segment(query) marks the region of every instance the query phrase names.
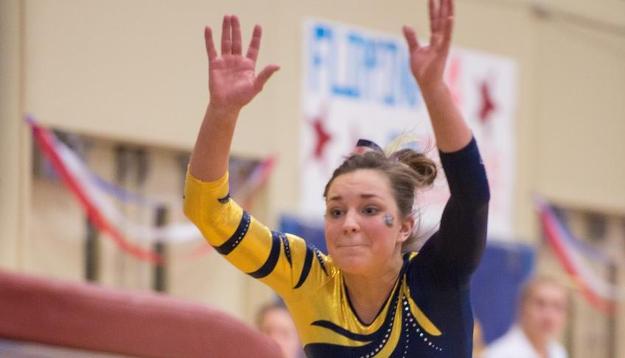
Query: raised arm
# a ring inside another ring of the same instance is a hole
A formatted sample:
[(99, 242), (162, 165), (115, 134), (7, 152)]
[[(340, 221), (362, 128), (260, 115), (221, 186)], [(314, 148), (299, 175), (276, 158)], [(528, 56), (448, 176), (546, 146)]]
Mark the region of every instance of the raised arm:
[(248, 213), (230, 198), (227, 169), (230, 146), (239, 112), (248, 103), (260, 92), (268, 79), (279, 67), (274, 65), (266, 66), (259, 74), (254, 72), (261, 39), (261, 27), (255, 26), (247, 54), (242, 56), (240, 25), (236, 16), (224, 16), (221, 43), (221, 55), (217, 54), (213, 42), (212, 31), (208, 26), (205, 30), (205, 40), (209, 63), (209, 79), (210, 101), (193, 151), (185, 184), (184, 197), (184, 213), (200, 230), (208, 243), (238, 269), (268, 285), (285, 298), (306, 294), (307, 290), (317, 287), (328, 276), (321, 253), (307, 245), (301, 238), (272, 231)]
[(409, 48), (411, 70), (420, 88), (429, 113), (438, 148), (444, 152), (453, 152), (465, 147), (471, 139), (472, 134), (458, 109), (455, 105), (449, 90), (443, 79), (444, 70), (450, 47), (453, 25), (453, 0), (429, 0), (430, 31), (431, 35), (429, 45), (420, 44), (413, 28), (407, 26), (403, 26), (403, 32)]
[(261, 27), (256, 24), (246, 55), (242, 54), (241, 32), (239, 20), (236, 16), (225, 15), (223, 19), (221, 43), (221, 56), (217, 53), (213, 41), (212, 30), (209, 26), (205, 28), (205, 41), (209, 65), (209, 83), (210, 100), (191, 156), (189, 171), (194, 177), (203, 181), (212, 181), (223, 177), (228, 168), (228, 160), (232, 138), (240, 110), (256, 96), (273, 73), (280, 68), (276, 65), (268, 65), (260, 73), (256, 74), (255, 66), (259, 51), (262, 33)]
[(475, 140), (472, 140), (472, 133), (452, 99), (449, 89), (443, 80), (443, 74), (450, 47), (453, 24), (453, 0), (429, 0), (429, 10), (431, 30), (430, 44), (426, 46), (420, 45), (413, 29), (405, 25), (403, 31), (409, 48), (411, 70), (422, 92), (430, 117), (441, 159), (451, 194), (442, 216), (439, 231), (432, 236), (420, 251), (427, 268), (433, 270), (438, 278), (447, 277), (453, 282), (461, 282), (466, 283), (479, 262), (485, 243), (490, 194), (486, 174)]

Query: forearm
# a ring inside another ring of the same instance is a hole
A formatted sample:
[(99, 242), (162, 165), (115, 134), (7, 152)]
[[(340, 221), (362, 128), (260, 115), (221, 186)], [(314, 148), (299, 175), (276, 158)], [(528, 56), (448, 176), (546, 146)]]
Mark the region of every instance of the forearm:
[(489, 201), (490, 197), (490, 193), (488, 181), (485, 168), (475, 139), (470, 138), (469, 144), (457, 151), (451, 152), (440, 152), (439, 154), (449, 188), (452, 197), (456, 198), (462, 205), (471, 206), (480, 206)]
[(465, 147), (470, 141), (472, 137), (471, 131), (454, 102), (448, 87), (444, 82), (441, 81), (428, 86), (421, 86), (422, 94), (427, 107), (438, 148), (443, 152), (452, 152), (457, 151)]
[(192, 175), (199, 180), (207, 182), (216, 180), (222, 177), (228, 169), (228, 163), (231, 143), (239, 111), (222, 109), (209, 105), (207, 108), (190, 160), (189, 170)]
[(449, 153), (440, 152), (442, 165), (445, 171), (451, 194), (442, 215), (439, 231), (427, 241), (419, 253), (428, 260), (428, 266), (437, 272), (437, 277), (447, 277), (453, 282), (466, 282), (477, 267), (485, 246), (487, 229), (488, 213), (488, 205), (490, 194), (485, 170), (476, 144), (473, 139), (468, 145), (457, 151)]
[(441, 255), (451, 262), (455, 273), (463, 276), (470, 275), (476, 268), (484, 248), (486, 239), (488, 212), (488, 204), (490, 197), (490, 193), (485, 169), (474, 138), (469, 144), (460, 150), (450, 153), (441, 153), (440, 156), (450, 190), (451, 196), (442, 215), (439, 233), (439, 242)]

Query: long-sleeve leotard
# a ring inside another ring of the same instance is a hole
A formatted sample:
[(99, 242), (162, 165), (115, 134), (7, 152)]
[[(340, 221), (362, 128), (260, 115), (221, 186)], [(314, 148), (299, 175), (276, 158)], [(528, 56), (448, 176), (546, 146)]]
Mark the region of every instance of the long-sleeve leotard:
[(297, 236), (272, 231), (254, 219), (229, 197), (228, 174), (213, 182), (203, 182), (188, 174), (185, 189), (185, 213), (198, 227), (210, 245), (240, 270), (266, 283), (283, 298), (292, 315), (307, 355), (313, 357), (470, 357), (473, 323), (469, 294), (469, 280), (478, 263), (485, 244), (488, 212), (489, 190), (486, 175), (474, 138), (465, 148), (453, 153), (440, 153), (441, 162), (446, 175), (451, 194), (443, 213), (439, 229), (426, 243), (418, 253), (406, 253), (398, 280), (385, 303), (372, 323), (366, 324), (360, 321), (350, 304), (341, 273), (332, 260)]

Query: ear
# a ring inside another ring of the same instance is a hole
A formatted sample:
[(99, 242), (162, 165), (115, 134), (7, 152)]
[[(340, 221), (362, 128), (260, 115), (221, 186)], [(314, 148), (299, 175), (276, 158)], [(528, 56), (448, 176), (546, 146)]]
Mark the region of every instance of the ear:
[(412, 235), (414, 226), (415, 224), (415, 220), (413, 216), (411, 215), (408, 216), (401, 221), (401, 224), (399, 234), (399, 242), (405, 242)]

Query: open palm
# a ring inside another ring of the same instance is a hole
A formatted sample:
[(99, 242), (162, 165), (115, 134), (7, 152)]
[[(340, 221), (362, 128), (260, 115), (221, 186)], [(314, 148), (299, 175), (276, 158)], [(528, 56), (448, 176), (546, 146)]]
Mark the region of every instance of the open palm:
[(436, 84), (442, 81), (445, 64), (449, 50), (453, 25), (453, 4), (451, 0), (429, 0), (430, 34), (431, 32), (430, 43), (426, 46), (422, 46), (418, 41), (414, 29), (408, 26), (403, 26), (403, 31), (409, 50), (411, 70), (418, 84), (422, 87)]
[(222, 108), (238, 110), (252, 100), (262, 89), (268, 78), (280, 68), (275, 65), (268, 65), (259, 74), (255, 73), (256, 60), (258, 55), (262, 33), (260, 26), (256, 25), (246, 55), (242, 55), (240, 22), (237, 17), (225, 15), (223, 21), (221, 43), (221, 56), (217, 55), (212, 36), (212, 31), (210, 27), (205, 27), (205, 40), (209, 63), (209, 87), (211, 104)]

